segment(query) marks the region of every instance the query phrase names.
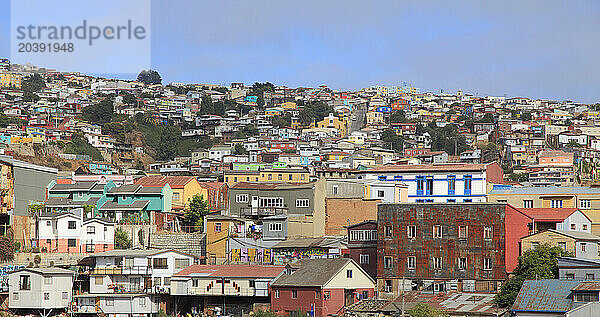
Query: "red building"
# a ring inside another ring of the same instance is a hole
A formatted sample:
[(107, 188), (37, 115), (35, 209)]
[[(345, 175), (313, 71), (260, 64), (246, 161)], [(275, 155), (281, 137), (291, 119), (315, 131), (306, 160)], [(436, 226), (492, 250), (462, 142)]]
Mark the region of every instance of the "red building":
[[(402, 290), (420, 290), (436, 292), (443, 292), (454, 290), (465, 292), (496, 292), (499, 286), (507, 277), (507, 260), (506, 253), (518, 252), (518, 240), (527, 229), (525, 219), (511, 206), (499, 203), (422, 203), (418, 204), (378, 204), (378, 249), (377, 276), (380, 284), (378, 288), (383, 296), (395, 298)], [(508, 219), (516, 223), (507, 223)]]
[(200, 186), (207, 192), (207, 197), (204, 197), (207, 201), (209, 209), (212, 211), (217, 211), (226, 210), (227, 208), (228, 201), (227, 197), (228, 193), (228, 185), (223, 182), (199, 182)]
[(279, 315), (285, 315), (296, 311), (311, 312), (314, 317), (321, 317), (333, 314), (342, 315), (345, 307), (361, 299), (374, 297), (374, 280), (355, 262), (351, 259), (345, 258), (335, 259), (305, 259), (286, 265), (285, 274), (276, 279), (271, 286), (271, 309)]
[(348, 249), (350, 258), (360, 265), (371, 277), (376, 278), (377, 270), (377, 222), (373, 220), (370, 220), (351, 225), (347, 227), (348, 233)]

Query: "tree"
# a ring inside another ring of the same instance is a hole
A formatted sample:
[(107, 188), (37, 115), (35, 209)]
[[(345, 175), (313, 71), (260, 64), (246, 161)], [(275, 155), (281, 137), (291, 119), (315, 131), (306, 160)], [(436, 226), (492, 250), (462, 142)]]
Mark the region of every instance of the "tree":
[(403, 150), (404, 139), (400, 136), (397, 135), (393, 129), (387, 129), (382, 132), (381, 139), (383, 141), (392, 149), (396, 152), (402, 152)]
[(137, 99), (134, 95), (130, 93), (125, 92), (121, 94), (122, 98), (124, 104), (131, 105), (136, 105), (137, 101)]
[(322, 121), (324, 117), (329, 114), (334, 112), (333, 107), (321, 101), (310, 101), (312, 102), (305, 103), (299, 113), (298, 117), (300, 123), (306, 126), (311, 124), (316, 121), (317, 122)]
[(132, 243), (127, 233), (118, 227), (115, 231), (115, 235), (114, 240), (116, 249), (127, 249), (131, 248), (132, 244)]
[(403, 110), (399, 110), (394, 112), (390, 115), (390, 123), (405, 123), (410, 121), (406, 118), (406, 115), (404, 111)]
[(583, 145), (579, 144), (576, 140), (570, 140), (568, 144), (565, 145), (568, 147), (580, 147)]
[(233, 151), (233, 154), (236, 155), (247, 155), (248, 153), (248, 152), (242, 144), (238, 143), (239, 144), (235, 144)]
[(518, 258), (518, 265), (511, 278), (503, 284), (495, 299), (497, 305), (502, 308), (508, 308), (512, 306), (524, 281), (530, 279), (554, 279), (558, 278), (558, 268), (557, 263), (559, 257), (572, 256), (570, 253), (557, 246), (552, 246), (548, 244), (542, 244), (535, 248), (527, 251)]
[(40, 91), (46, 87), (46, 83), (44, 79), (38, 74), (37, 73), (23, 80), (21, 86), (23, 91), (29, 93), (39, 92)]
[(197, 229), (195, 230), (201, 231), (203, 227), (203, 221), (204, 217), (208, 212), (208, 204), (206, 200), (204, 200), (202, 195), (195, 194), (189, 201), (189, 205), (185, 212), (184, 217), (187, 222), (192, 225)]
[(137, 77), (137, 81), (141, 82), (147, 85), (160, 84), (162, 83), (162, 79), (160, 75), (157, 71), (153, 70), (149, 69), (151, 70), (142, 70)]
[(114, 106), (113, 104), (114, 96), (108, 96), (97, 104), (88, 106), (83, 108), (82, 115), (83, 119), (93, 123), (97, 123), (101, 124), (111, 122), (114, 114)]
[(88, 142), (81, 133), (74, 133), (71, 137), (71, 142), (67, 144), (64, 150), (64, 153), (80, 155), (88, 155), (94, 160), (98, 161), (102, 161), (103, 157), (99, 151), (91, 145)]
[(201, 101), (199, 114), (213, 114), (215, 109), (211, 98), (209, 95), (204, 95), (206, 96), (203, 96)]
[(432, 307), (424, 303), (419, 303), (416, 305), (407, 312), (411, 317), (441, 317), (448, 316), (448, 314), (438, 309)]

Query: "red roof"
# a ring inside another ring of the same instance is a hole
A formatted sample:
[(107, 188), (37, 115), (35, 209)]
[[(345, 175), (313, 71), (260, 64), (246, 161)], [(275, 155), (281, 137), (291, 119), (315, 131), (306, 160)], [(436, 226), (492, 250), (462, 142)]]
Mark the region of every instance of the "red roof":
[(168, 183), (171, 188), (183, 188), (186, 184), (195, 179), (194, 177), (190, 176), (145, 176), (135, 180), (135, 185), (141, 185), (145, 187), (164, 187), (164, 185)]
[(558, 222), (562, 221), (568, 217), (574, 212), (578, 210), (577, 208), (520, 208), (519, 210), (524, 214), (537, 221)]
[(275, 278), (284, 270), (285, 266), (261, 265), (235, 265), (192, 265), (173, 275), (176, 276), (187, 276), (195, 274), (202, 274), (206, 276), (219, 277), (244, 277), (267, 278)]
[(217, 190), (221, 189), (223, 187), (225, 183), (223, 182), (199, 182), (199, 183), (202, 188), (209, 188)]

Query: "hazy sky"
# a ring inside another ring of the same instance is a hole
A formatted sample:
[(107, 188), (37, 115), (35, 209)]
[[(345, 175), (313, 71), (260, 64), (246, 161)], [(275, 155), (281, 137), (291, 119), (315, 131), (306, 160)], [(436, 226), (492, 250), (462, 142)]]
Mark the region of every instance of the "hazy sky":
[[(424, 1), (351, 1), (283, 1), (267, 0), (237, 1), (221, 0), (159, 1), (152, 1), (152, 66), (161, 73), (165, 82), (221, 83), (267, 81), (292, 87), (326, 84), (335, 89), (356, 89), (376, 84), (395, 85), (408, 82), (427, 91), (454, 91), (458, 89), (481, 95), (515, 95), (539, 98), (570, 99), (583, 102), (600, 102), (600, 1)], [(0, 0), (0, 56), (9, 56), (9, 0)]]

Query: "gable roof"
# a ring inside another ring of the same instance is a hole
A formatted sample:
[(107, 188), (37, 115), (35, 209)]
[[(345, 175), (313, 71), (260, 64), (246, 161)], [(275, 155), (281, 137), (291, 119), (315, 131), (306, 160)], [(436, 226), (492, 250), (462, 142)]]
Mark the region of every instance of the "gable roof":
[(165, 184), (169, 184), (171, 188), (184, 189), (185, 185), (196, 179), (192, 176), (145, 176), (135, 180), (135, 184), (141, 185), (145, 187), (164, 187)]
[(321, 287), (326, 284), (352, 260), (348, 258), (337, 258), (333, 259), (303, 259), (288, 265), (293, 268), (297, 268), (297, 270), (291, 274), (285, 274), (276, 279), (272, 285), (275, 286), (312, 286)]
[(511, 309), (515, 312), (566, 312), (572, 308), (572, 301), (570, 297), (571, 291), (574, 288), (580, 283), (580, 281), (568, 280), (547, 279), (543, 280), (526, 280), (521, 288)]
[(559, 222), (563, 221), (573, 213), (579, 209), (576, 208), (519, 208), (522, 212), (524, 214), (537, 221)]

